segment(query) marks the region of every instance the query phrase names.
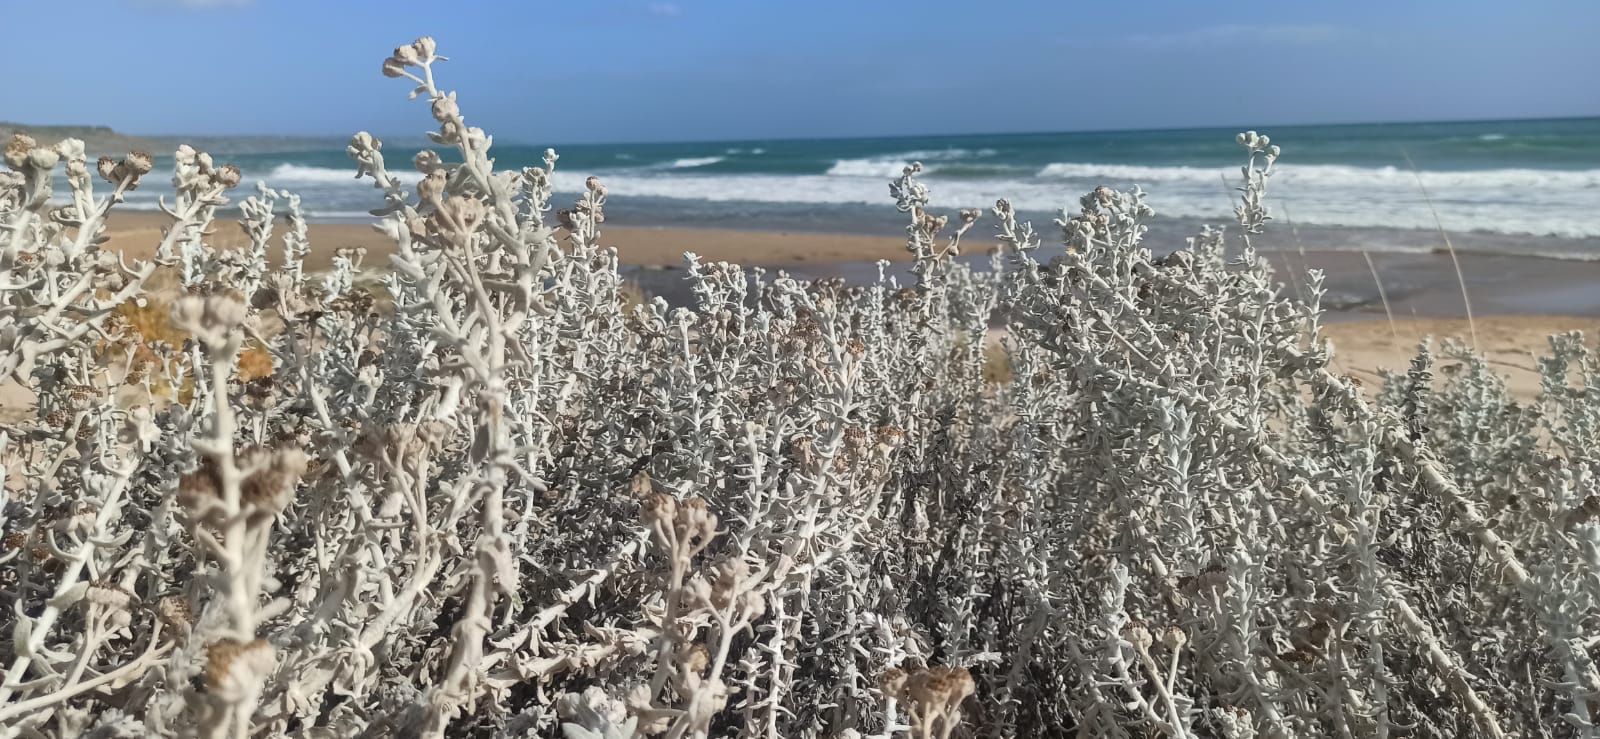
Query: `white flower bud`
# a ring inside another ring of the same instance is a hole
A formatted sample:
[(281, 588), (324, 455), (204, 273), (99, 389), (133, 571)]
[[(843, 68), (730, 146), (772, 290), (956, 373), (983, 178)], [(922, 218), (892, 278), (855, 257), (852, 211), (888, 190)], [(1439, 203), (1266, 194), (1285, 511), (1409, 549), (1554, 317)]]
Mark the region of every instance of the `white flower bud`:
[(418, 51), (412, 45), (406, 45), (395, 48), (392, 58), (397, 61), (406, 66), (418, 66), (421, 62), (421, 58)]
[(452, 121), (458, 117), (460, 112), (455, 97), (455, 93), (433, 99), (432, 105), (432, 114), (436, 121), (443, 123)]
[(67, 138), (58, 143), (55, 148), (58, 153), (61, 157), (70, 160), (86, 158), (85, 145), (82, 140), (74, 138)]
[(53, 169), (58, 162), (60, 158), (59, 154), (53, 149), (41, 148), (34, 148), (29, 155), (29, 164), (33, 167), (39, 170), (46, 171)]
[(432, 150), (423, 150), (416, 155), (414, 159), (414, 166), (418, 172), (427, 175), (442, 167), (442, 161), (439, 155)]

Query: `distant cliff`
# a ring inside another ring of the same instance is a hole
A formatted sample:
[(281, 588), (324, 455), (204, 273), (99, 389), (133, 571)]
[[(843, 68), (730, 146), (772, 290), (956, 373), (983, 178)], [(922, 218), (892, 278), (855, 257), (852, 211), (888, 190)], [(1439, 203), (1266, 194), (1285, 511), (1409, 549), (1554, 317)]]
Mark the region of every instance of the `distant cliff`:
[(119, 133), (107, 126), (59, 126), (33, 125), (11, 122), (0, 122), (0, 140), (9, 140), (14, 132), (25, 132), (42, 144), (53, 144), (65, 138), (77, 138), (84, 141), (87, 151), (95, 156), (106, 155), (121, 155), (133, 150), (143, 150), (155, 154), (169, 153), (179, 143), (177, 138), (135, 136)]
[[(77, 126), (37, 125), (0, 121), (0, 144), (9, 139), (14, 132), (24, 131), (42, 144), (53, 144), (65, 138), (80, 138), (93, 159), (103, 155), (119, 157), (133, 150), (144, 150), (158, 157), (169, 157), (178, 145), (186, 143), (217, 156), (282, 152), (318, 151), (343, 148), (349, 139), (345, 135), (315, 136), (255, 135), (230, 136), (208, 135), (183, 135), (137, 136), (120, 133), (106, 126)], [(412, 135), (401, 135), (385, 141), (403, 148), (424, 148), (431, 145), (426, 139)]]

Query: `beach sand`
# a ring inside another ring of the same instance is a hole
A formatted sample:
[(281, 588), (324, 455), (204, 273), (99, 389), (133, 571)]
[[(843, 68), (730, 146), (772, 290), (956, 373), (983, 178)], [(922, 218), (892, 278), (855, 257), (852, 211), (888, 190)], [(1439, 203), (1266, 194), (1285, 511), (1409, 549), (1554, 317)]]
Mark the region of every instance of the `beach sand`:
[[(1335, 367), (1376, 389), (1381, 369), (1405, 371), (1421, 337), (1469, 337), (1460, 288), (1450, 256), (1438, 253), (1371, 253), (1372, 268), (1359, 252), (1345, 251), (1263, 252), (1291, 294), (1304, 290), (1308, 268), (1325, 273), (1326, 334), (1335, 344)], [(1475, 254), (1460, 256), (1461, 271), (1476, 317), (1478, 347), (1507, 379), (1518, 398), (1531, 399), (1539, 389), (1534, 360), (1547, 352), (1550, 334), (1583, 330), (1592, 346), (1600, 331), (1600, 263)], [(645, 292), (682, 305), (690, 297), (682, 269), (684, 252), (694, 252), (706, 261), (725, 261), (785, 272), (802, 279), (840, 276), (856, 282), (869, 282), (878, 275), (877, 259), (896, 263), (888, 272), (906, 283), (911, 279), (903, 238), (896, 235), (872, 236), (780, 232), (606, 227), (601, 241), (616, 248), (627, 275)], [(309, 270), (327, 269), (336, 249), (366, 247), (366, 269), (382, 270), (392, 249), (382, 235), (366, 224), (316, 223), (309, 225), (313, 253), (307, 258)], [(149, 258), (167, 220), (157, 213), (114, 213), (109, 222), (109, 246), (133, 258)], [(10, 384), (0, 387), (0, 417), (15, 417), (32, 399)], [(240, 248), (247, 242), (235, 224), (219, 221), (209, 241), (222, 248)], [(975, 263), (991, 245), (970, 240), (963, 249)], [(1387, 319), (1372, 266), (1382, 281), (1394, 322)]]
[[(681, 266), (684, 252), (693, 251), (705, 261), (724, 261), (773, 266), (790, 266), (819, 263), (894, 261), (908, 261), (904, 238), (854, 235), (712, 230), (603, 227), (603, 242), (617, 248), (621, 264), (631, 266)], [(336, 250), (343, 248), (367, 248), (367, 264), (383, 266), (394, 249), (386, 237), (366, 224), (342, 223), (313, 223), (308, 226), (310, 242), (316, 250), (308, 257), (307, 268), (312, 270), (327, 269)], [(161, 230), (171, 220), (154, 212), (113, 213), (108, 220), (109, 247), (136, 258), (149, 258), (160, 240)], [(219, 220), (208, 242), (220, 248), (240, 248), (249, 243), (237, 225)]]
[[(1334, 347), (1333, 370), (1359, 379), (1370, 393), (1381, 387), (1383, 370), (1404, 374), (1423, 337), (1433, 336), (1434, 375), (1442, 377), (1460, 363), (1450, 359), (1444, 350), (1444, 337), (1456, 337), (1471, 345), (1471, 333), (1466, 319), (1398, 319), (1391, 330), (1389, 322), (1380, 319), (1329, 324), (1324, 332)], [(1505, 379), (1513, 396), (1524, 402), (1533, 400), (1541, 389), (1536, 360), (1550, 353), (1549, 336), (1570, 331), (1583, 331), (1587, 345), (1594, 350), (1600, 333), (1600, 318), (1538, 315), (1480, 317), (1475, 319), (1478, 352), (1487, 359), (1495, 372)]]

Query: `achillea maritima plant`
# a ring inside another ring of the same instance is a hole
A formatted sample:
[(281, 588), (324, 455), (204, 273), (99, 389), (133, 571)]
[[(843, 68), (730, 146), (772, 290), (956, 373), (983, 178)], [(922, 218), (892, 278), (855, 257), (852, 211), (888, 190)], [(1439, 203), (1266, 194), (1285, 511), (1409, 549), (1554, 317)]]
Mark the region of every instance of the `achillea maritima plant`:
[[(414, 192), (391, 173), (379, 139), (358, 133), (348, 152), (381, 193), (380, 227), (398, 247), (385, 279), (392, 310), (354, 283), (363, 255), (343, 251), (325, 276), (302, 268), (309, 247), (297, 197), (263, 188), (241, 202), (248, 249), (218, 252), (205, 237), (242, 176), (189, 147), (177, 152), (170, 226), (151, 261), (130, 263), (100, 248), (106, 212), (152, 174), (148, 154), (99, 163), (100, 194), (79, 142), (10, 141), (0, 196), (0, 372), (37, 395), (33, 416), (0, 429), (5, 484), (0, 502), (0, 736), (966, 737), (1597, 736), (1596, 604), (1600, 602), (1600, 391), (1593, 359), (1578, 336), (1553, 337), (1539, 401), (1521, 406), (1482, 360), (1451, 344), (1443, 352), (1463, 369), (1441, 383), (1432, 345), (1374, 394), (1329, 370), (1314, 273), (1306, 302), (1285, 297), (1249, 242), (1267, 221), (1265, 191), (1279, 148), (1249, 132), (1235, 240), (1214, 228), (1159, 258), (1140, 243), (1152, 211), (1142, 193), (1095, 189), (1059, 218), (1063, 257), (1040, 262), (1040, 236), (1002, 200), (989, 212), (1003, 248), (986, 272), (953, 261), (981, 213), (936, 214), (914, 166), (891, 185), (916, 263), (914, 284), (807, 282), (688, 257), (694, 307), (633, 301), (601, 236), (608, 190), (592, 177), (570, 208), (551, 206), (555, 153), (522, 172), (493, 171), (490, 140), (435, 81), (436, 45), (424, 38), (386, 59), (383, 74), (414, 82), (460, 165), (424, 151)], [(172, 337), (131, 336), (127, 305), (172, 305)], [(287, 209), (286, 264), (269, 267), (265, 253), (280, 208)], [(1009, 382), (995, 383), (985, 332), (1001, 323)], [(158, 268), (181, 276), (170, 291), (151, 285)], [(59, 167), (70, 189), (61, 203), (50, 188)]]

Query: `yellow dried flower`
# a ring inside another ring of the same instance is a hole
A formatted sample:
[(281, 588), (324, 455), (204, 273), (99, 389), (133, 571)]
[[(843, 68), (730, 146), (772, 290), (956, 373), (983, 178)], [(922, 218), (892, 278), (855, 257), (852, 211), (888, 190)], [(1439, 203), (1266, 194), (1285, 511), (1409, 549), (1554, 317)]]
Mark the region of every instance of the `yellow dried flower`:
[(272, 646), (264, 640), (256, 639), (245, 644), (227, 637), (214, 643), (207, 648), (207, 659), (204, 672), (206, 686), (213, 691), (234, 691), (266, 676), (276, 659)]
[(21, 171), (28, 163), (29, 154), (36, 145), (35, 140), (23, 133), (15, 133), (10, 141), (4, 147), (3, 156), (5, 163), (13, 169)]

